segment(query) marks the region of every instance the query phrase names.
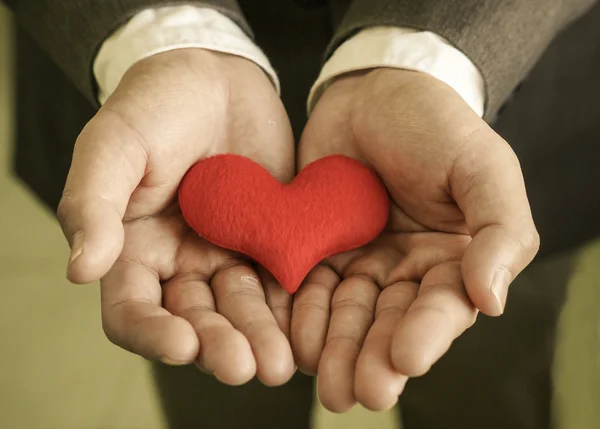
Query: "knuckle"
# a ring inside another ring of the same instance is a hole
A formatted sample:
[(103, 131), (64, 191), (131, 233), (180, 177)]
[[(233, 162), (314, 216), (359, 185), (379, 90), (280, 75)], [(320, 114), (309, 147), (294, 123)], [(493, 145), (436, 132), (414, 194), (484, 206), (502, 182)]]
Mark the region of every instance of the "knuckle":
[(541, 242), (540, 236), (538, 232), (535, 228), (536, 227), (532, 227), (524, 233), (520, 234), (519, 239), (519, 244), (523, 252), (524, 256), (528, 259), (532, 259), (536, 255), (540, 248)]
[(271, 337), (272, 334), (278, 331), (278, 329), (273, 329), (277, 327), (271, 321), (258, 319), (250, 319), (242, 323), (241, 327), (241, 331), (247, 336), (259, 335), (263, 335), (266, 337)]
[[(56, 214), (59, 223), (65, 233), (68, 234), (69, 228), (69, 224), (72, 224), (74, 220), (74, 214), (76, 210), (76, 203), (74, 197), (70, 191), (65, 191), (62, 196), (57, 207)], [(66, 237), (70, 239), (73, 237)]]
[(118, 346), (120, 346), (118, 338), (118, 335), (116, 334), (116, 330), (114, 326), (110, 321), (111, 320), (104, 315), (102, 317), (102, 328), (105, 335), (108, 340), (112, 343)]
[(407, 308), (400, 308), (392, 306), (385, 307), (377, 307), (375, 314), (375, 319), (379, 319), (384, 317), (388, 317), (396, 319), (400, 319), (405, 316), (408, 310)]
[[(382, 290), (388, 283), (387, 278), (390, 271), (386, 260), (382, 257), (373, 257), (370, 255), (365, 255), (349, 265), (343, 273), (344, 278), (355, 277), (361, 277), (365, 279), (373, 281)], [(399, 253), (394, 249), (390, 250), (394, 253)]]
[(353, 349), (360, 349), (363, 343), (363, 339), (350, 335), (345, 335), (342, 334), (333, 336), (327, 338), (326, 342), (327, 346), (331, 347), (336, 344), (346, 345), (350, 345)]
[(477, 310), (473, 310), (466, 318), (465, 323), (465, 330), (469, 329), (469, 328), (473, 327), (477, 320), (478, 316), (478, 312)]
[(273, 314), (282, 315), (287, 315), (291, 310), (291, 305), (286, 303), (277, 303), (267, 302), (267, 305), (270, 310)]
[(243, 300), (255, 299), (264, 300), (264, 293), (256, 287), (248, 286), (242, 286), (235, 289), (228, 291), (223, 297), (223, 301), (234, 301), (238, 299)]
[(340, 278), (335, 271), (331, 268), (327, 266), (323, 265), (318, 265), (309, 273), (305, 281), (306, 284), (313, 284), (317, 286), (322, 287), (325, 289), (329, 289), (332, 287), (328, 285), (336, 285), (340, 282)]
[(430, 303), (419, 305), (419, 310), (430, 318), (445, 321), (445, 324), (449, 326), (458, 326), (458, 315), (453, 311), (445, 306), (443, 307)]
[(328, 302), (324, 303), (316, 300), (314, 301), (300, 301), (302, 302), (296, 301), (294, 304), (293, 309), (294, 313), (298, 314), (300, 312), (304, 311), (310, 313), (316, 312), (321, 314), (328, 315), (330, 312), (330, 306)]
[(62, 196), (57, 207), (57, 212), (56, 212), (58, 219), (61, 224), (67, 220), (71, 211), (72, 203), (72, 197), (70, 192), (65, 191)]
[(351, 298), (344, 298), (346, 299), (334, 300), (332, 303), (332, 311), (337, 311), (343, 309), (357, 310), (362, 313), (366, 314), (372, 317), (374, 312), (373, 308), (367, 304), (356, 300)]
[(409, 353), (404, 353), (400, 356), (396, 356), (394, 360), (394, 367), (400, 372), (410, 377), (417, 377), (425, 375), (430, 369), (432, 364), (429, 360), (422, 352), (416, 352), (414, 351)]
[(214, 306), (209, 303), (197, 303), (192, 305), (191, 305), (182, 309), (181, 310), (179, 315), (185, 318), (190, 317), (190, 318), (198, 315), (203, 314), (214, 312)]

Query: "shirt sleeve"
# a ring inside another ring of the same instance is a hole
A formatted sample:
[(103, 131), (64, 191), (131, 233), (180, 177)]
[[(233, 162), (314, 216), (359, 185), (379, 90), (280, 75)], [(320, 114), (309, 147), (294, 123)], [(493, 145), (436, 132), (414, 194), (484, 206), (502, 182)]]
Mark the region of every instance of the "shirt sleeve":
[(599, 0), (516, 0), (510, 1), (488, 0), (351, 0), (343, 11), (333, 38), (326, 51), (326, 58), (330, 58), (337, 49), (352, 37), (366, 29), (381, 26), (413, 29), (438, 35), (469, 58), (482, 75), (485, 89), (485, 108), (484, 119), (490, 122), (494, 120), (498, 111), (520, 83), (525, 79), (554, 38), (575, 20), (589, 11)]
[(262, 68), (272, 81), (279, 93), (279, 80), (267, 57), (243, 30), (231, 19), (213, 8), (186, 5), (146, 9), (136, 15), (104, 41), (94, 61), (93, 70), (98, 87), (98, 101), (102, 104), (114, 91), (127, 70), (138, 61), (156, 54), (176, 49), (189, 48), (201, 48), (241, 56), (254, 62)]
[(482, 75), (469, 58), (438, 35), (431, 32), (397, 27), (378, 26), (365, 29), (339, 46), (324, 66), (309, 95), (307, 108), (309, 112), (313, 109), (322, 93), (335, 78), (346, 73), (380, 67), (385, 67), (412, 70), (426, 73), (444, 82), (454, 89), (478, 115), (483, 116), (485, 101), (485, 90)]

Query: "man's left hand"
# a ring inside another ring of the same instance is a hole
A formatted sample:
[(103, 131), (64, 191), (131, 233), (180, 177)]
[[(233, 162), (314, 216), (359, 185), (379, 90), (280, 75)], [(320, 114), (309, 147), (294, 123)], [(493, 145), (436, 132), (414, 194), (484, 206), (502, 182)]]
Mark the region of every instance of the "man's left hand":
[(295, 297), (291, 328), (292, 346), (300, 369), (307, 373), (318, 373), (318, 389), (321, 402), (332, 411), (347, 411), (358, 401), (369, 409), (384, 410), (394, 406), (408, 378), (423, 375), (449, 348), (452, 342), (475, 322), (478, 310), (495, 317), (503, 312), (510, 282), (532, 261), (538, 249), (539, 239), (532, 217), (518, 160), (509, 145), (498, 135), (447, 85), (422, 73), (391, 69), (378, 69), (340, 78), (325, 91), (312, 114), (301, 141), (298, 156), (300, 167), (327, 155), (343, 154), (363, 161), (380, 175), (391, 196), (392, 208), (388, 226), (378, 239), (366, 246), (331, 258), (313, 270)]

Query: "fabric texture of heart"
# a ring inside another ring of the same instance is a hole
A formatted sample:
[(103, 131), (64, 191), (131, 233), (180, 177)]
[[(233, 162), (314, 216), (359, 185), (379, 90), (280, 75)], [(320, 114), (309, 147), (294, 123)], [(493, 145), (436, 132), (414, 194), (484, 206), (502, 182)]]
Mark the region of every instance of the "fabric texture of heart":
[(340, 155), (325, 157), (306, 166), (290, 184), (283, 184), (277, 180), (259, 164), (242, 156), (228, 154), (213, 156), (195, 164), (184, 177), (179, 192), (179, 201), (184, 218), (197, 233), (213, 244), (245, 254), (269, 270), (287, 292), (294, 293), (312, 268), (327, 257), (362, 246), (376, 238), (386, 225), (389, 212), (389, 198), (386, 190), (376, 173), (359, 161)]

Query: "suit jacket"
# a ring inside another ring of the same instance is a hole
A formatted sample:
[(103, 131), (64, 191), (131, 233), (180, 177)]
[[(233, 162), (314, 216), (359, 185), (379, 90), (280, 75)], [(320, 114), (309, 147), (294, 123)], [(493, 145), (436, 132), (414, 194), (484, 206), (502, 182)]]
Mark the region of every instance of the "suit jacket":
[[(380, 25), (403, 26), (431, 31), (444, 37), (472, 60), (484, 77), (487, 99), (485, 117), (511, 144), (521, 160), (535, 217), (542, 237), (542, 252), (559, 251), (600, 234), (600, 170), (596, 165), (600, 157), (600, 8), (594, 6), (596, 0), (328, 0), (203, 0), (186, 2), (216, 8), (238, 23), (267, 52), (282, 81), (282, 96), (298, 137), (305, 122), (305, 97), (323, 62), (344, 41), (365, 27)], [(78, 133), (97, 108), (91, 62), (104, 39), (141, 9), (184, 2), (161, 0), (5, 0), (15, 13), (19, 25), (17, 32), (17, 141), (15, 155), (16, 173), (51, 208), (56, 208), (70, 163), (72, 147)]]

